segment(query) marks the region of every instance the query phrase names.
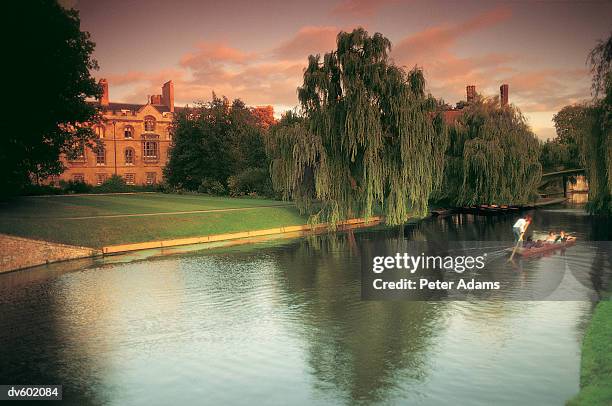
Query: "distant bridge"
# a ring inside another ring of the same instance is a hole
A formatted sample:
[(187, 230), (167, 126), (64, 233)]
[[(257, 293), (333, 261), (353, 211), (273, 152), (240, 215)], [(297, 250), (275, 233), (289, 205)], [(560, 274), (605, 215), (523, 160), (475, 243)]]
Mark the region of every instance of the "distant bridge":
[(560, 177), (564, 178), (562, 181), (563, 185), (563, 195), (567, 198), (567, 181), (569, 176), (580, 174), (585, 174), (585, 168), (579, 168), (577, 169), (572, 169), (553, 172), (542, 174), (542, 180), (539, 187), (542, 187), (546, 185), (555, 178)]
[(547, 177), (566, 176), (576, 174), (580, 174), (585, 173), (585, 169), (584, 168), (581, 168), (577, 169), (573, 169), (554, 172), (542, 174), (542, 178)]

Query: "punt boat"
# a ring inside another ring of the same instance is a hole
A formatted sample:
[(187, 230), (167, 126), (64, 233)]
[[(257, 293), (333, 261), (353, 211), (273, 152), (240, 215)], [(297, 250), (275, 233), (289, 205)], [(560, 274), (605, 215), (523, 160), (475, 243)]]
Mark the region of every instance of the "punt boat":
[[(517, 248), (515, 255), (519, 255), (524, 257), (528, 257), (546, 253), (555, 251), (569, 247), (575, 245), (576, 240), (574, 239), (563, 242), (542, 242), (542, 244), (538, 246), (522, 247)], [(506, 249), (507, 252), (512, 253), (515, 247), (511, 247)]]

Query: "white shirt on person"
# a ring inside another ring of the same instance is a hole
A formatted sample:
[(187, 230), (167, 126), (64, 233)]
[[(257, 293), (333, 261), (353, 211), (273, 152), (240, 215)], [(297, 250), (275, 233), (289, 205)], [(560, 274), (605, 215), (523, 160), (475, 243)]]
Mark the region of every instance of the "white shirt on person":
[(513, 226), (513, 228), (519, 228), (521, 232), (524, 232), (526, 227), (527, 222), (526, 219), (522, 218), (520, 218)]

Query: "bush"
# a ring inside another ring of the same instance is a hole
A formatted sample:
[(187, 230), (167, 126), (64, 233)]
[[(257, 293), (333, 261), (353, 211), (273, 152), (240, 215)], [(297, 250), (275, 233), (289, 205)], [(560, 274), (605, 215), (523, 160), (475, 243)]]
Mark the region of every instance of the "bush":
[[(182, 194), (186, 191), (180, 187), (170, 187), (166, 182), (150, 185), (127, 185), (122, 177), (118, 175), (113, 175), (102, 184), (98, 186), (94, 186), (84, 182), (71, 180), (59, 180), (59, 186), (49, 185), (42, 185), (34, 183), (23, 188), (21, 195), (48, 195), (65, 194), (108, 193), (145, 192), (157, 192)], [(225, 190), (221, 184), (221, 189)]]
[(90, 193), (92, 190), (92, 186), (84, 182), (80, 181), (75, 181), (71, 180), (67, 181), (60, 180), (59, 184), (64, 193)]
[(175, 185), (171, 185), (165, 180), (155, 185), (147, 186), (138, 186), (141, 188), (147, 188), (142, 191), (152, 191), (159, 192), (167, 194), (184, 194), (186, 191), (181, 184)]
[(269, 173), (266, 169), (258, 168), (249, 168), (235, 176), (230, 176), (227, 181), (230, 196), (254, 195), (265, 196), (272, 196), (274, 194)]
[(64, 192), (58, 187), (51, 185), (28, 184), (23, 188), (22, 194), (27, 196), (50, 195), (60, 194)]
[(172, 193), (173, 191), (173, 187), (170, 186), (166, 181), (162, 181), (156, 185), (156, 190), (157, 192), (166, 193)]
[(204, 193), (214, 195), (226, 195), (227, 193), (225, 188), (219, 181), (208, 178), (205, 178), (202, 182), (198, 189), (198, 193)]
[(100, 193), (126, 192), (134, 191), (135, 188), (128, 186), (123, 178), (117, 175), (113, 175), (103, 183), (95, 188), (95, 192)]

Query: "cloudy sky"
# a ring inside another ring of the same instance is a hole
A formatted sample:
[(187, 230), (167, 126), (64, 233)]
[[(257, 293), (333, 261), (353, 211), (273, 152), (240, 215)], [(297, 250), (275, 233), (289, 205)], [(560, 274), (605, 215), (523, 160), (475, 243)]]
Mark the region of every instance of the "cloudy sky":
[(589, 50), (612, 30), (612, 1), (418, 1), (414, 0), (248, 1), (204, 1), (64, 0), (64, 4), (80, 10), (82, 29), (89, 31), (97, 45), (95, 55), (101, 68), (94, 76), (109, 80), (111, 101), (146, 102), (147, 95), (159, 93), (162, 82), (174, 80), (176, 104), (181, 105), (209, 99), (212, 92), (232, 98), (240, 98), (250, 105), (273, 105), (278, 113), (297, 105), (296, 89), (300, 82), (308, 55), (333, 50), (337, 32), (362, 26), (371, 33), (381, 32), (393, 42), (391, 56), (396, 64), (410, 68), (417, 65), (424, 69), (430, 93), (452, 104), (465, 98), (465, 85), (472, 84), (484, 95), (497, 95), (501, 83), (509, 83), (511, 101), (525, 113), (537, 135), (543, 139), (554, 135), (551, 118), (561, 107), (590, 97), (589, 77), (585, 62)]

